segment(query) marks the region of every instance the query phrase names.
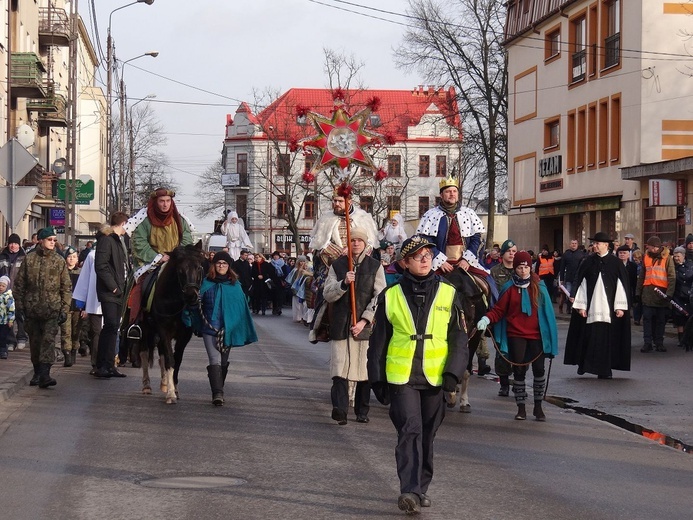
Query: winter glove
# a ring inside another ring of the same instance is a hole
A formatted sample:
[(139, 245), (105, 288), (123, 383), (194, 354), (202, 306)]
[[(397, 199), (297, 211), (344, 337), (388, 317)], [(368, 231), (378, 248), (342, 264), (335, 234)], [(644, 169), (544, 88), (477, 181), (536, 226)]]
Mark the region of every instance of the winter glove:
[(372, 384), (371, 386), (376, 398), (381, 404), (385, 405), (389, 405), (390, 403), (389, 387), (387, 382), (380, 381)]
[(61, 311), (58, 318), (58, 324), (60, 325), (66, 322), (67, 320), (67, 315), (66, 313)]
[(486, 330), (487, 327), (490, 323), (490, 319), (485, 316), (478, 321), (478, 322), (476, 326), (477, 330), (482, 332)]
[(453, 374), (449, 373), (443, 373), (443, 390), (446, 392), (452, 393), (456, 391), (456, 387), (458, 383), (457, 378)]

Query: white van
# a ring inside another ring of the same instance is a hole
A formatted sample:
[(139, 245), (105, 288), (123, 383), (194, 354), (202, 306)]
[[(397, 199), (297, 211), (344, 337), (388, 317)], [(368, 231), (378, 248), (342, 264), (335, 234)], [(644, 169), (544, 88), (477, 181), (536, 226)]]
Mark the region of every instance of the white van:
[(214, 234), (209, 236), (207, 243), (207, 247), (206, 249), (209, 253), (210, 251), (216, 252), (220, 251), (226, 246), (227, 240), (226, 235)]

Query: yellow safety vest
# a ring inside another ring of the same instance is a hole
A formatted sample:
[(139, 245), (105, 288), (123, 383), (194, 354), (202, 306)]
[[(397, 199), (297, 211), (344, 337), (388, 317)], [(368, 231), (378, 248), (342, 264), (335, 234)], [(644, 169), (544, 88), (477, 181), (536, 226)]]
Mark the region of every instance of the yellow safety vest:
[(455, 288), (445, 283), (440, 283), (429, 311), (428, 319), (423, 337), (416, 332), (414, 319), (401, 287), (397, 285), (388, 290), (385, 295), (385, 313), (394, 330), (389, 343), (385, 369), (388, 382), (392, 384), (405, 384), (409, 382), (417, 340), (424, 339), (423, 356), (423, 372), (428, 382), (434, 386), (442, 386), (442, 377), (448, 354), (447, 336), (449, 323), (453, 315), (453, 304), (455, 296)]

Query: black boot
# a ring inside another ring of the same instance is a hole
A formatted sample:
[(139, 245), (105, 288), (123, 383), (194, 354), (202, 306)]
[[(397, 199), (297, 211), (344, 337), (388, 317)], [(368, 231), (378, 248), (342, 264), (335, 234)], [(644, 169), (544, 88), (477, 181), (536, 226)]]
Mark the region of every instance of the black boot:
[(47, 388), (50, 386), (54, 386), (58, 383), (50, 375), (50, 370), (52, 365), (48, 363), (41, 363), (39, 366), (39, 379), (38, 384), (39, 388)]
[(490, 373), (491, 372), (491, 368), (486, 362), (486, 358), (478, 358), (478, 376), (483, 376)]
[(77, 350), (73, 349), (71, 352), (71, 365), (74, 365), (76, 362)]
[(509, 396), (510, 385), (509, 380), (509, 376), (500, 376), (499, 379), (500, 384), (500, 388), (498, 394), (500, 396), (506, 397)]
[(546, 417), (543, 411), (542, 406), (542, 401), (535, 401), (534, 405), (533, 414), (536, 420), (542, 422), (546, 420)]
[(40, 364), (36, 363), (33, 364), (34, 369), (34, 373), (32, 378), (30, 381), (30, 386), (37, 386), (39, 382), (40, 372)]
[(71, 367), (74, 363), (72, 359), (72, 351), (63, 350), (64, 361), (63, 366), (66, 367)]
[(212, 393), (212, 403), (216, 406), (221, 406), (224, 404), (223, 391), (222, 368), (220, 365), (209, 365), (207, 367), (209, 380)]
[(228, 362), (221, 366), (222, 386), (223, 389), (227, 375), (230, 363)]
[(526, 413), (525, 404), (523, 403), (518, 403), (517, 406), (518, 410), (515, 416), (516, 421), (517, 420), (525, 420), (526, 418)]

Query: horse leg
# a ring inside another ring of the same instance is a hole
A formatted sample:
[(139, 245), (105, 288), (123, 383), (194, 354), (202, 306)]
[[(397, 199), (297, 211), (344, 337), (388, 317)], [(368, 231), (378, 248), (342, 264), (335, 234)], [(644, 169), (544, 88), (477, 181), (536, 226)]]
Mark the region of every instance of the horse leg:
[(185, 349), (192, 336), (192, 329), (185, 327), (179, 333), (175, 343), (174, 358), (174, 366), (173, 381), (177, 388), (178, 385), (178, 376)]
[(166, 397), (166, 404), (176, 404), (177, 400), (176, 389), (175, 385), (173, 381), (173, 374), (174, 370), (173, 367), (166, 369), (166, 375), (167, 385), (168, 391)]
[(165, 359), (163, 355), (159, 354), (159, 363), (161, 375), (160, 390), (164, 393), (168, 393), (168, 380), (166, 374)]
[(471, 413), (471, 407), (468, 394), (469, 379), (472, 371), (472, 362), (478, 346), (481, 337), (481, 333), (477, 331), (468, 341), (469, 357), (467, 368), (464, 373), (460, 386), (460, 412), (467, 413)]
[(151, 383), (149, 373), (149, 353), (147, 349), (142, 349), (139, 354), (142, 371), (142, 393), (145, 395), (151, 395), (152, 392), (151, 387)]

